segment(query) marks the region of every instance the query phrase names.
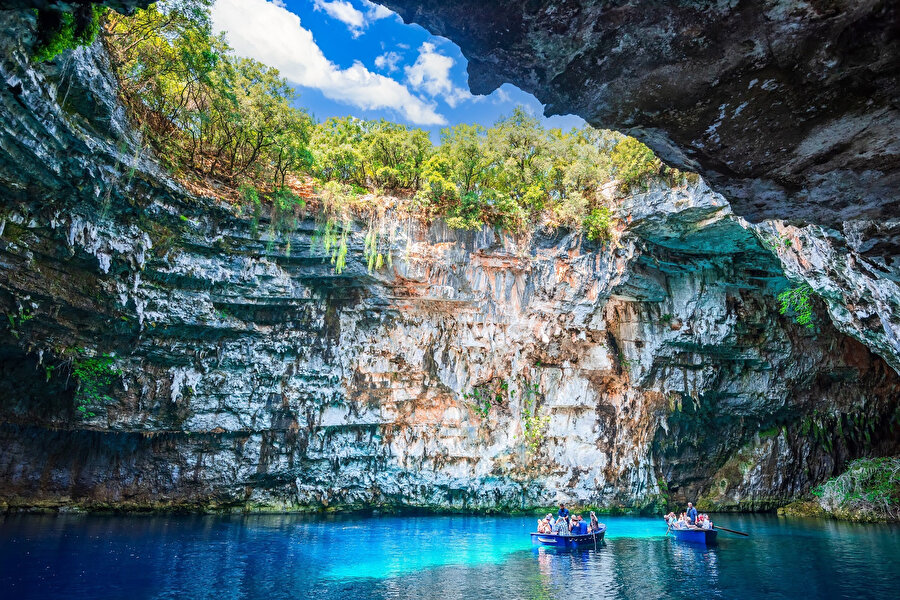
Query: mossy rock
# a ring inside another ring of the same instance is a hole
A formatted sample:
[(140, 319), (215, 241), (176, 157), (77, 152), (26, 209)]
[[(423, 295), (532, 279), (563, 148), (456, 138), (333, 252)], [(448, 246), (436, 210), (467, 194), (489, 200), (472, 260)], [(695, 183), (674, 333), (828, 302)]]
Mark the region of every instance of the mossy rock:
[(812, 501), (796, 501), (777, 509), (777, 513), (779, 516), (824, 518), (829, 516), (829, 513), (820, 505), (816, 502)]

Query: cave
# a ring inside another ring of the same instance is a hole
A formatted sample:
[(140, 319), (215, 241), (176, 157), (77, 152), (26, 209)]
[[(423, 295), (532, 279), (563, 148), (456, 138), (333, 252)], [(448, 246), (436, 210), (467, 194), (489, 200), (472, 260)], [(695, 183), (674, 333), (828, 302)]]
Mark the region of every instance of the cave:
[[(344, 519), (418, 515), (531, 515), (557, 504), (635, 523), (685, 506), (760, 528), (803, 527), (776, 515), (883, 521), (900, 520), (900, 261), (898, 74), (900, 70), (900, 6), (887, 0), (744, 2), (552, 1), (317, 0), (302, 8), (282, 2), (221, 0), (181, 14), (175, 3), (14, 0), (0, 9), (0, 192), (0, 516), (14, 520), (34, 513), (148, 515), (148, 537), (177, 523), (204, 539), (212, 522), (239, 538), (258, 525), (228, 520), (288, 514), (270, 530), (298, 528), (315, 540)], [(835, 488), (879, 473), (878, 502), (858, 490), (836, 500)], [(370, 585), (398, 575), (374, 561), (360, 597), (383, 597)], [(643, 548), (672, 570), (689, 559), (654, 542)], [(43, 522), (10, 521), (15, 540), (45, 531)], [(879, 536), (872, 544), (888, 555), (897, 544)], [(862, 532), (828, 525), (835, 540)], [(651, 575), (658, 593), (668, 585), (662, 572)], [(310, 64), (328, 74), (313, 85)]]

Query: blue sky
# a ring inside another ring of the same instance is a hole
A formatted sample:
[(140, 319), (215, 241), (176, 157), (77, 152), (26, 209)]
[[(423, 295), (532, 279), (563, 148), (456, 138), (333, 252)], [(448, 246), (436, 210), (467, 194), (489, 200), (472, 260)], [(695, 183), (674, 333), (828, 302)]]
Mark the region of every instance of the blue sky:
[[(296, 86), (301, 95), (299, 105), (306, 107), (319, 121), (331, 116), (353, 115), (363, 118), (383, 118), (430, 130), (435, 138), (440, 128), (464, 122), (490, 125), (520, 104), (536, 115), (542, 115), (542, 107), (534, 97), (507, 83), (489, 96), (473, 96), (468, 90), (465, 59), (456, 45), (446, 39), (433, 36), (417, 25), (405, 25), (397, 15), (366, 0), (217, 0), (212, 12), (214, 28), (225, 32), (227, 40), (239, 55), (253, 58), (279, 69), (282, 75)], [(574, 116), (544, 118), (546, 126), (567, 129), (582, 125), (584, 121)]]

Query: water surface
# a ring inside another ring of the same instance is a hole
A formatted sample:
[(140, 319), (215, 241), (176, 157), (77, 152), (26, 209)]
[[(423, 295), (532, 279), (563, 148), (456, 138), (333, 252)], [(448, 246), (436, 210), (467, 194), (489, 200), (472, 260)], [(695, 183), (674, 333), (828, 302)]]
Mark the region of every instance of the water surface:
[(189, 516), (22, 516), (5, 517), (0, 523), (0, 597), (21, 599), (198, 598), (267, 600), (280, 598), (355, 599), (496, 599), (715, 598), (731, 599), (900, 598), (900, 527), (815, 520), (783, 519), (772, 516), (719, 516), (716, 523), (753, 533), (749, 540), (720, 532), (718, 546), (707, 548), (681, 543), (666, 536), (661, 520), (605, 516), (609, 537), (596, 549), (562, 552), (532, 548), (527, 534), (533, 528), (534, 518), (455, 516), (348, 516), (323, 518), (283, 515), (235, 517)]

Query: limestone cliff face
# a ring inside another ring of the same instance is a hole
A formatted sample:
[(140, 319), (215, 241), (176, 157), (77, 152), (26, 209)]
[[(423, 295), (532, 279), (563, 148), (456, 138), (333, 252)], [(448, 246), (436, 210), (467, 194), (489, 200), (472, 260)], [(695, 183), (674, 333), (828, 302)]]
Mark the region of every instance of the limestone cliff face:
[[(526, 508), (560, 500), (605, 506), (646, 506), (662, 498), (697, 498), (721, 507), (770, 508), (796, 498), (855, 456), (896, 453), (899, 376), (881, 357), (833, 326), (834, 306), (818, 305), (817, 330), (810, 331), (777, 314), (774, 292), (808, 262), (839, 263), (827, 247), (804, 243), (773, 251), (769, 240), (778, 223), (749, 224), (733, 214), (727, 200), (704, 185), (636, 194), (621, 207), (622, 228), (617, 242), (597, 246), (565, 232), (537, 232), (521, 238), (449, 231), (440, 224), (400, 223), (391, 267), (372, 273), (366, 270), (361, 230), (353, 234), (347, 269), (340, 274), (310, 245), (316, 223), (307, 216), (289, 236), (271, 240), (264, 221), (255, 236), (253, 222), (222, 203), (192, 196), (165, 176), (129, 129), (99, 47), (80, 50), (55, 64), (35, 70), (15, 41), (4, 35), (0, 173), (4, 202), (0, 228), (0, 309), (11, 318), (0, 335), (0, 501), (9, 506), (169, 507), (289, 509), (402, 505), (441, 508)], [(112, 353), (121, 372), (92, 418), (76, 415), (71, 362), (93, 353)], [(9, 16), (2, 24), (9, 31), (22, 25)], [(487, 407), (472, 391), (491, 392)]]

